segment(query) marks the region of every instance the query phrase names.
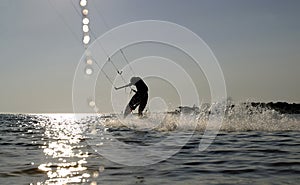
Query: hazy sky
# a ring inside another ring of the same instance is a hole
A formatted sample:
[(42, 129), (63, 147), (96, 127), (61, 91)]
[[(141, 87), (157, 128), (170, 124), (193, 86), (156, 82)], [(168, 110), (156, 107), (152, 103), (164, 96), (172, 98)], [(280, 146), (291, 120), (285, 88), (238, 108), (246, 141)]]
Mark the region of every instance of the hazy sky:
[[(186, 27), (194, 32), (206, 42), (212, 50), (217, 58), (223, 71), (227, 88), (227, 94), (237, 101), (244, 101), (248, 99), (256, 101), (277, 101), (300, 102), (300, 12), (300, 0), (294, 0), (194, 0), (89, 0), (89, 11), (91, 19), (91, 28), (97, 37), (117, 26), (134, 21), (145, 20), (160, 20), (169, 21)], [(1, 32), (0, 37), (1, 60), (0, 87), (0, 112), (72, 112), (72, 85), (75, 69), (84, 51), (81, 41), (81, 18), (74, 8), (78, 8), (78, 0), (54, 0), (1, 0), (0, 7)]]

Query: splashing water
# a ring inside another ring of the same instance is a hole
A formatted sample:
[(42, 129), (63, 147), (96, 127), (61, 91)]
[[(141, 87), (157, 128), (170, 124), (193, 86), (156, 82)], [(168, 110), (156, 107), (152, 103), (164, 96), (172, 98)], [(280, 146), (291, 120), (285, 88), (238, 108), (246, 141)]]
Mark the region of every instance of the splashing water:
[[(222, 124), (220, 131), (226, 131), (230, 132), (235, 131), (300, 131), (300, 116), (296, 114), (282, 114), (270, 108), (258, 106), (252, 106), (251, 103), (241, 103), (239, 104), (229, 104), (224, 112), (225, 112)], [(162, 113), (154, 113), (148, 114), (146, 119), (140, 119), (134, 116), (127, 119), (121, 119), (113, 116), (109, 119), (100, 119), (101, 124), (109, 128), (120, 128), (127, 127), (131, 129), (140, 130), (169, 131), (189, 131), (193, 130), (198, 131), (205, 131), (211, 110), (208, 106), (202, 106), (197, 112), (187, 113), (177, 113), (172, 114)]]

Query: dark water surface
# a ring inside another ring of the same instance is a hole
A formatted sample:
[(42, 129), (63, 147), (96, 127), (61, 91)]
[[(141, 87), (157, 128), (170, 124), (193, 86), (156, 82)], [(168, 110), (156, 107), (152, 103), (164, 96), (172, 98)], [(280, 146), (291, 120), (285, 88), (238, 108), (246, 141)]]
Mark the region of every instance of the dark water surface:
[[(120, 184), (250, 184), (299, 184), (300, 180), (300, 130), (255, 130), (241, 131), (221, 130), (212, 144), (204, 151), (197, 150), (203, 131), (196, 131), (186, 145), (177, 153), (169, 158), (154, 164), (145, 166), (127, 166), (110, 161), (95, 151), (101, 149), (102, 142), (90, 142), (91, 138), (83, 133), (86, 127), (93, 127), (90, 121), (84, 120), (80, 122), (72, 120), (70, 115), (28, 115), (2, 114), (0, 118), (0, 143), (1, 147), (0, 154), (0, 184)], [(110, 133), (120, 141), (126, 143), (132, 147), (140, 145), (150, 145), (164, 138), (171, 132), (175, 132), (179, 135), (186, 135), (187, 131), (178, 130), (165, 132), (156, 131), (146, 132), (123, 128), (110, 128), (105, 131)], [(280, 123), (290, 124), (289, 119)], [(93, 136), (106, 137), (97, 133)], [(117, 155), (122, 156), (122, 152)], [(101, 139), (105, 142), (105, 138)]]

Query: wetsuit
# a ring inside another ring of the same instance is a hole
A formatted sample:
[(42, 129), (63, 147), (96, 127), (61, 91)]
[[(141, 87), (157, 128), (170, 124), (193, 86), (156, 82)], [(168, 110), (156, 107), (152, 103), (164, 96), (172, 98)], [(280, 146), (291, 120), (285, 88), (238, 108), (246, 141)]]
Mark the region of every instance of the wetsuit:
[(140, 78), (138, 77), (134, 77), (130, 79), (132, 85), (135, 85), (137, 90), (136, 93), (131, 99), (126, 108), (124, 113), (124, 117), (126, 117), (131, 111), (136, 109), (137, 106), (139, 106), (138, 113), (141, 116), (144, 109), (145, 109), (148, 99), (148, 88), (144, 81)]

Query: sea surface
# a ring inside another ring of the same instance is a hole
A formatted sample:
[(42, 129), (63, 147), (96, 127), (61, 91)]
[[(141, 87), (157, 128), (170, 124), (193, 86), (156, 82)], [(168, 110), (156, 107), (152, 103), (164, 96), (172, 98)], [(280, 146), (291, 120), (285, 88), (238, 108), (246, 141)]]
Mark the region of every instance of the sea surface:
[(152, 124), (153, 120), (158, 120), (158, 114), (141, 119), (133, 117), (125, 121), (109, 115), (84, 115), (62, 114), (0, 114), (0, 181), (0, 185), (35, 184), (135, 184), (263, 184), (299, 184), (300, 180), (300, 115), (283, 115), (273, 111), (258, 112), (249, 114), (243, 111), (228, 114), (215, 137), (209, 137), (211, 143), (203, 150), (199, 150), (199, 145), (205, 133), (205, 119), (188, 115), (183, 119), (178, 119), (178, 116), (161, 114), (160, 123)]

